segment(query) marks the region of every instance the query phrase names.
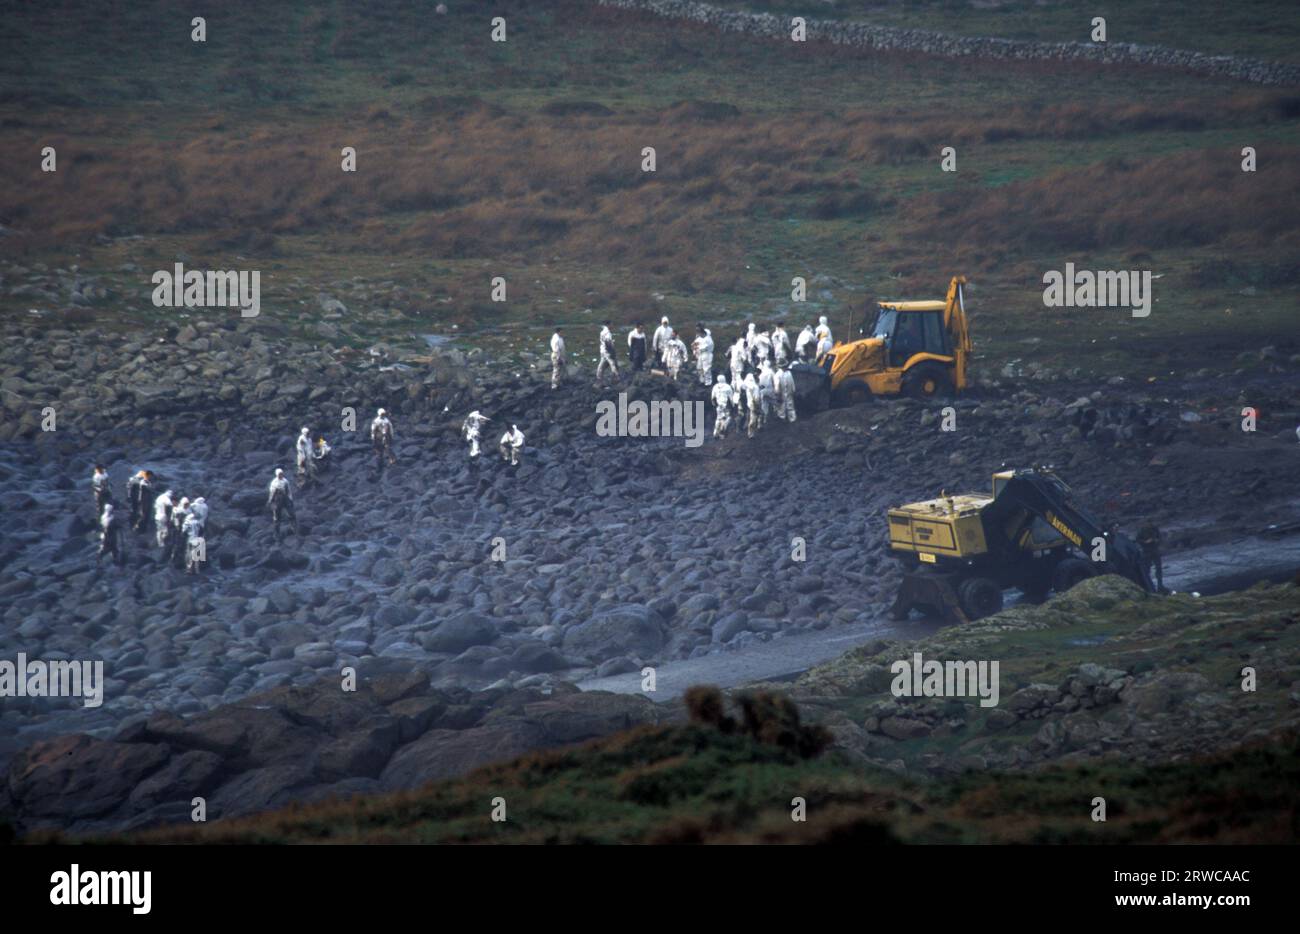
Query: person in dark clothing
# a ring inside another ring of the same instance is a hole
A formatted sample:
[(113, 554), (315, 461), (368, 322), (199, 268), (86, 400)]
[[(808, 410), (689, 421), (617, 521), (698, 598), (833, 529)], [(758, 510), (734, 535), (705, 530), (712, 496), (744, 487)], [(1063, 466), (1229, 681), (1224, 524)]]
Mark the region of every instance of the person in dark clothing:
[(643, 370), (646, 358), (647, 339), (641, 323), (637, 322), (628, 337), (629, 356), (633, 372)]
[(1138, 531), (1137, 540), (1142, 549), (1143, 556), (1148, 574), (1154, 569), (1155, 581), (1158, 591), (1164, 594), (1165, 588), (1163, 582), (1163, 569), (1161, 547), (1162, 536), (1158, 527), (1153, 523), (1147, 523)]
[(113, 503), (113, 498), (109, 482), (109, 476), (104, 466), (96, 464), (92, 477), (92, 487), (95, 499), (96, 521), (103, 515), (105, 505)]
[(165, 554), (165, 558), (174, 568), (183, 569), (185, 565), (186, 555), (186, 538), (184, 530), (185, 524), (190, 516), (190, 501), (188, 497), (182, 497), (173, 509), (171, 514), (168, 545)]
[(292, 489), (290, 484), (282, 469), (277, 468), (274, 477), (268, 488), (268, 499), (267, 504), (271, 513), (275, 534), (278, 541), (281, 537), (281, 523), (286, 518), (293, 524), (294, 532), (298, 534), (298, 529), (293, 500)]
[(140, 531), (151, 516), (154, 497), (151, 472), (147, 470), (139, 470), (128, 481), (126, 486), (127, 498), (130, 511), (129, 523), (133, 531)]
[(386, 461), (388, 465), (397, 464), (392, 449), (394, 435), (392, 426), (385, 409), (379, 408), (375, 419), (372, 421), (370, 429), (373, 449), (376, 457), (376, 468), (378, 473), (382, 474)]
[(120, 518), (114, 512), (112, 504), (107, 503), (100, 520), (101, 534), (100, 547), (97, 557), (97, 564), (107, 553), (120, 567), (125, 565), (125, 553), (123, 524)]

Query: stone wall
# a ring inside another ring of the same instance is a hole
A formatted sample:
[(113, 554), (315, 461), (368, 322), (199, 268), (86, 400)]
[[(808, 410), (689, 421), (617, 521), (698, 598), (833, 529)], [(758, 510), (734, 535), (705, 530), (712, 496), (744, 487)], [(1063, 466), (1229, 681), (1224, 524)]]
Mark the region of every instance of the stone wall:
[[(886, 51), (905, 51), (952, 58), (971, 57), (1002, 60), (1075, 61), (1174, 68), (1268, 85), (1300, 85), (1300, 65), (1231, 56), (1215, 56), (1199, 52), (1128, 43), (1049, 42), (956, 36), (922, 30), (874, 26), (865, 23), (806, 18), (807, 39)], [(727, 9), (693, 0), (598, 0), (600, 5), (702, 23), (724, 31), (746, 33), (765, 38), (790, 40), (792, 17)]]

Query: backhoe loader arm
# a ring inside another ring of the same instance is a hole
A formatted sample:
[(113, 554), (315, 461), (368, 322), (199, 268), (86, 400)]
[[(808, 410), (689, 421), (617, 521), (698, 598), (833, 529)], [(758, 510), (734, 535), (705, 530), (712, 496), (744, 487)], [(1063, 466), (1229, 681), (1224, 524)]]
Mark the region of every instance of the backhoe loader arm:
[(1088, 511), (1076, 503), (1068, 487), (1051, 472), (1043, 470), (1023, 470), (1017, 472), (1005, 483), (992, 503), (983, 510), (986, 539), (1000, 543), (1002, 547), (1015, 547), (1021, 533), (1034, 517), (1041, 518), (1078, 548), (1085, 556), (1091, 556), (1095, 539), (1104, 538), (1106, 545), (1103, 572), (1117, 573), (1133, 581), (1150, 593), (1155, 589), (1148, 575), (1141, 547), (1121, 532), (1111, 533)]
[(965, 276), (954, 276), (951, 281), (946, 298), (944, 313), (944, 325), (952, 340), (954, 350), (969, 352), (972, 348), (967, 317), (964, 305), (964, 286), (967, 280)]
[(950, 341), (954, 358), (954, 383), (958, 389), (964, 389), (967, 384), (966, 372), (968, 357), (972, 350), (972, 344), (964, 301), (965, 276), (955, 276), (951, 279), (945, 303), (944, 316), (944, 325)]

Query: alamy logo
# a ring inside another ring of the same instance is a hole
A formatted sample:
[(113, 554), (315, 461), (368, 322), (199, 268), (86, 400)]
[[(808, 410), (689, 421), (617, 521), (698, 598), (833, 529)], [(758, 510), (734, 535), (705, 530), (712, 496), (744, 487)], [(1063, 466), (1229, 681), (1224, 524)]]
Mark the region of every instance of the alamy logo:
[(1064, 273), (1054, 270), (1045, 273), (1042, 280), (1045, 285), (1043, 300), (1046, 307), (1128, 307), (1132, 309), (1132, 317), (1139, 318), (1149, 316), (1151, 309), (1151, 289), (1152, 273), (1148, 270), (1075, 271), (1074, 263), (1066, 263)]
[(181, 263), (176, 263), (173, 271), (161, 270), (154, 273), (150, 281), (156, 286), (151, 299), (156, 307), (239, 307), (242, 317), (257, 317), (260, 312), (260, 271), (210, 270), (205, 272), (197, 270), (186, 271)]
[(0, 659), (0, 697), (82, 697), (84, 707), (99, 707), (103, 701), (103, 661), (56, 660), (47, 662), (38, 660), (29, 661), (24, 653), (19, 653), (16, 662)]
[(980, 697), (980, 707), (996, 707), (1000, 697), (999, 679), (999, 661), (923, 661), (921, 653), (916, 652), (911, 660), (900, 660), (893, 663), (890, 669), (896, 676), (891, 685), (891, 693), (896, 697)]
[(703, 444), (705, 420), (705, 405), (703, 401), (685, 402), (678, 400), (645, 402), (640, 400), (628, 401), (626, 393), (620, 392), (617, 404), (611, 400), (602, 400), (595, 405), (597, 414), (596, 433), (602, 437), (685, 437), (685, 447), (693, 448)]
[(131, 905), (133, 913), (139, 915), (148, 914), (151, 909), (151, 871), (81, 871), (79, 864), (72, 863), (69, 871), (55, 871), (50, 878), (51, 883), (50, 902), (54, 905)]

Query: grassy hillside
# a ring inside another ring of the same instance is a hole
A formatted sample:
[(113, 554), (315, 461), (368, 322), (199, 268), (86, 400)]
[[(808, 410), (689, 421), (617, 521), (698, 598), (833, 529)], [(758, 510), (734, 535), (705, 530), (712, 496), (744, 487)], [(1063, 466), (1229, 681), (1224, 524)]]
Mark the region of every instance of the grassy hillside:
[[(268, 315), (313, 315), (318, 292), (339, 295), (363, 337), (453, 332), (503, 349), (560, 321), (575, 324), (673, 315), (715, 321), (830, 312), (838, 323), (870, 297), (939, 297), (950, 273), (970, 273), (977, 342), (991, 369), (1037, 334), (1043, 362), (1107, 371), (1196, 367), (1213, 341), (1218, 364), (1277, 340), (1295, 307), (1300, 94), (1153, 70), (946, 61), (758, 41), (581, 3), (503, 4), (509, 41), (490, 42), (488, 17), (465, 5), (436, 17), (425, 3), (225, 5), (209, 14), (207, 43), (189, 41), (191, 11), (169, 0), (129, 5), (103, 19), (95, 5), (72, 2), (18, 8), (3, 23), (0, 151), (18, 180), (0, 192), (1, 251), (11, 257), (102, 274), (113, 295), (93, 312), (127, 324), (153, 320), (147, 273), (183, 257), (193, 266), (260, 268)], [(1070, 260), (1085, 268), (1151, 268), (1158, 276), (1156, 312), (1140, 322), (1123, 313), (1045, 310), (1040, 276)], [(1251, 37), (1296, 37), (1295, 12), (1277, 3), (1169, 17), (1162, 4), (1143, 4), (1167, 30), (1153, 39), (1194, 48), (1197, 35), (1263, 54)], [(1057, 4), (1030, 11), (937, 4), (861, 8), (843, 3), (840, 12), (926, 27), (948, 18), (977, 32), (1009, 20), (1049, 35), (1073, 15)], [(0, 315), (59, 309), (3, 290)], [(809, 308), (790, 307), (790, 278), (813, 281)], [(489, 302), (489, 281), (499, 274), (511, 283), (508, 303)], [(48, 144), (59, 151), (59, 172), (41, 173), (37, 153)], [(1244, 145), (1258, 149), (1259, 172), (1238, 171)], [(957, 148), (958, 172), (940, 172), (940, 149)], [(340, 171), (341, 147), (357, 148), (358, 172)], [(640, 171), (643, 147), (656, 148), (658, 171)]]
[[(697, 689), (687, 696), (690, 724), (636, 729), (580, 747), (529, 755), (412, 792), (295, 807), (242, 820), (143, 832), (127, 840), (172, 843), (596, 843), (695, 842), (1047, 843), (1294, 842), (1300, 832), (1300, 750), (1295, 585), (1265, 586), (1212, 598), (1147, 597), (1119, 578), (1099, 578), (1044, 606), (1019, 608), (906, 645), (861, 647), (787, 685), (742, 693), (729, 708), (716, 691)], [(909, 717), (941, 724), (926, 735), (896, 740), (863, 731), (893, 699), (882, 659), (909, 657), (914, 650), (929, 658), (1001, 659), (1002, 702), (990, 712), (972, 699), (936, 698), (907, 700)], [(1118, 667), (1132, 676), (1118, 699), (1066, 713), (1033, 714), (1012, 695), (1031, 684), (1062, 683), (1082, 662)], [(1088, 717), (1112, 723), (1137, 710), (1134, 728), (1111, 743), (1071, 743)], [(1258, 669), (1259, 691), (1241, 692), (1239, 671), (1244, 664)], [(1019, 766), (998, 766), (1018, 749), (1035, 752)], [(1096, 795), (1108, 802), (1105, 823), (1090, 817)], [(794, 798), (806, 801), (807, 821), (791, 820)], [(1059, 734), (1066, 740), (1049, 748), (1034, 735)], [(497, 798), (505, 800), (505, 821), (490, 819)], [(819, 754), (829, 729), (836, 743)]]
[[(388, 798), (296, 808), (255, 819), (137, 835), (136, 843), (715, 843), (739, 842), (838, 843), (1017, 843), (1294, 842), (1295, 826), (1277, 815), (1296, 813), (1295, 783), (1300, 777), (1300, 744), (1295, 737), (1197, 761), (1148, 769), (1121, 763), (1061, 769), (1034, 775), (971, 776), (946, 785), (921, 784), (881, 770), (863, 772), (831, 757), (804, 761), (748, 738), (726, 736), (703, 726), (691, 726), (635, 732), (572, 751), (543, 754), (482, 771), (465, 780)], [(1103, 791), (1108, 799), (1108, 821), (1096, 823), (1089, 817), (1091, 797)], [(506, 799), (506, 821), (494, 822), (489, 816), (496, 796)], [(807, 821), (791, 820), (793, 798), (807, 801)]]

